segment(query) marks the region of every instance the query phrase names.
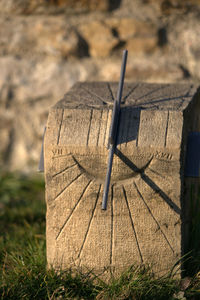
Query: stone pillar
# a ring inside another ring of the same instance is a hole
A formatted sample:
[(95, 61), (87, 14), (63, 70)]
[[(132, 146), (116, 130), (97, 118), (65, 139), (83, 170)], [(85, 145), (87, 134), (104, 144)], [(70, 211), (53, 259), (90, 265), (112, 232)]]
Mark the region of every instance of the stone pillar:
[(118, 83), (98, 82), (100, 83), (78, 83), (50, 110), (44, 144), (47, 215), (47, 257), (48, 265), (58, 269), (64, 269), (70, 267), (85, 267), (99, 273), (111, 266), (117, 273), (133, 264), (151, 264), (156, 274), (163, 274), (171, 269), (183, 254), (188, 223), (184, 219), (184, 212), (189, 206), (188, 201), (183, 196), (184, 168), (187, 138), (190, 131), (200, 131), (200, 103), (199, 94), (196, 87), (190, 84), (164, 84), (126, 83), (124, 87), (121, 111), (117, 150), (114, 157), (110, 189), (108, 200), (108, 206), (106, 211), (101, 210), (102, 197), (108, 157), (107, 145), (112, 113), (113, 102), (117, 92)]

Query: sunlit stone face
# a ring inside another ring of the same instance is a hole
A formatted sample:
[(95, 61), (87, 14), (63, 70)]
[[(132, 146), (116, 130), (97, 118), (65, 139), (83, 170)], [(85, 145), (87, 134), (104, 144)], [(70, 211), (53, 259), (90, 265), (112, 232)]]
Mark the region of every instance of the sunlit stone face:
[(79, 83), (50, 112), (48, 120), (45, 142), (45, 166), (47, 210), (47, 262), (55, 268), (65, 268), (69, 266), (81, 266), (101, 272), (108, 266), (119, 271), (135, 263), (152, 263), (155, 273), (164, 274), (173, 266), (182, 255), (182, 208), (181, 204), (183, 155), (182, 149), (183, 137), (193, 120), (189, 121), (184, 124), (186, 116), (183, 112), (192, 100), (194, 90), (192, 86), (180, 85), (129, 84), (125, 85), (120, 117), (117, 142), (112, 168), (111, 179), (106, 210), (102, 211), (102, 204), (104, 185), (108, 161), (108, 144), (110, 127), (112, 115), (112, 106), (117, 87), (116, 83)]

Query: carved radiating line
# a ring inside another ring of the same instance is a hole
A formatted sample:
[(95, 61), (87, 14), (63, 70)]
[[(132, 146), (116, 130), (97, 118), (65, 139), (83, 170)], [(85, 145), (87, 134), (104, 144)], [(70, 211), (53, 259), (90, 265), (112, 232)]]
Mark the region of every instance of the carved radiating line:
[(114, 219), (113, 210), (113, 184), (111, 187), (111, 230), (110, 245), (110, 265), (112, 265), (113, 255), (113, 217)]
[(86, 241), (90, 228), (94, 215), (97, 204), (99, 197), (101, 188), (101, 184), (100, 184), (96, 199), (94, 207), (92, 211), (91, 217), (89, 221), (85, 236), (83, 240), (83, 242), (80, 249), (78, 256), (79, 259), (80, 257), (80, 256), (84, 247)]
[(181, 100), (177, 108), (177, 109), (181, 109), (181, 108), (185, 102), (185, 101), (182, 97)]
[(114, 96), (111, 88), (110, 83), (107, 83), (107, 86), (110, 93), (111, 97), (114, 103), (115, 98), (114, 100)]
[(165, 192), (163, 192), (161, 188), (157, 185), (143, 172), (142, 174), (141, 172), (141, 177), (147, 185), (153, 189), (156, 193), (158, 193), (169, 206), (172, 209), (178, 214), (181, 215), (181, 210), (168, 196)]
[(142, 200), (150, 214), (153, 219), (161, 232), (165, 240), (173, 253), (174, 253), (173, 247), (171, 245), (167, 237), (163, 231), (162, 230), (160, 225), (154, 216), (151, 210), (147, 204), (144, 198), (138, 188), (135, 182), (134, 181), (134, 185), (138, 194)]
[(165, 136), (164, 147), (166, 147), (167, 139), (168, 130), (169, 122), (169, 112), (168, 110), (167, 117), (166, 127)]
[[(159, 109), (159, 105), (160, 103), (163, 104), (163, 102), (177, 100), (177, 99), (181, 99), (181, 97), (190, 98), (192, 97), (190, 96), (178, 96), (180, 97), (174, 96), (176, 97), (167, 98), (163, 98), (155, 100), (149, 99), (149, 101), (148, 102), (138, 103), (141, 105), (139, 106), (144, 105), (149, 105), (148, 108), (148, 109), (155, 108)], [(157, 102), (157, 106), (156, 104)], [(151, 103), (151, 107), (150, 105)]]
[(57, 199), (68, 187), (82, 175), (84, 174), (81, 173), (73, 179), (68, 185), (64, 187), (65, 188), (61, 190), (54, 199), (54, 200), (58, 200)]
[[(147, 93), (143, 95), (136, 99), (137, 101), (141, 99), (154, 93), (158, 91), (169, 87), (169, 84), (165, 85), (167, 86), (164, 86), (154, 89)], [(150, 101), (152, 100), (151, 98)]]
[(104, 138), (103, 145), (105, 145), (106, 137), (106, 135), (108, 123), (109, 109), (107, 112), (107, 118), (105, 127)]
[(128, 98), (129, 96), (130, 98), (130, 96), (135, 90), (139, 85), (140, 84), (136, 84), (136, 86), (134, 86), (122, 100), (122, 103), (125, 103)]
[(138, 129), (138, 133), (136, 139), (136, 147), (138, 147), (139, 134), (139, 127)]
[(87, 137), (86, 145), (88, 145), (90, 132), (92, 119), (93, 114), (93, 110), (91, 108), (90, 114), (89, 125)]
[(102, 118), (103, 110), (101, 110), (101, 115), (99, 121), (99, 126), (97, 136), (97, 141), (96, 145), (98, 146), (100, 134), (101, 125), (102, 121)]
[(69, 153), (67, 154), (54, 156), (53, 155), (52, 159), (59, 158), (67, 157), (71, 156), (71, 153)]
[[(128, 112), (128, 122), (127, 126), (126, 141), (130, 140), (129, 139), (129, 134), (131, 126), (131, 117), (132, 113), (130, 109)], [(126, 147), (128, 143), (129, 142), (126, 142)]]
[(76, 161), (75, 163), (58, 172), (59, 173), (54, 173), (56, 174), (52, 175), (52, 179), (53, 178), (63, 173), (69, 169), (72, 168), (77, 165)]
[(89, 93), (90, 95), (94, 96), (99, 100), (100, 100), (103, 105), (106, 105), (107, 103), (103, 98), (94, 92), (85, 88), (86, 87), (82, 87), (82, 89)]
[(56, 237), (56, 241), (58, 239), (62, 232), (64, 228), (71, 218), (72, 215), (78, 205), (83, 197), (83, 196), (88, 188), (92, 181), (93, 180), (90, 180), (85, 187), (82, 192), (79, 198), (74, 206), (71, 211), (69, 215), (65, 221)]
[(164, 179), (165, 179), (165, 176), (164, 176), (158, 172), (149, 167), (148, 166), (148, 170), (149, 170), (153, 173), (159, 176)]
[(64, 109), (62, 109), (62, 113), (61, 120), (58, 133), (57, 141), (57, 145), (59, 145), (60, 137), (61, 129), (63, 121)]
[(129, 205), (128, 200), (124, 186), (122, 186), (122, 188), (123, 192), (127, 207), (131, 223), (134, 235), (138, 249), (139, 255), (140, 255), (141, 263), (143, 263), (143, 259), (141, 251), (138, 240), (137, 235), (134, 224), (132, 216)]
[(189, 88), (185, 95), (184, 96), (184, 97), (193, 96), (189, 94), (191, 93), (190, 92), (194, 86), (193, 87), (193, 83)]
[[(83, 108), (88, 107), (90, 110), (91, 106), (91, 105), (86, 104), (88, 103), (88, 98), (85, 97), (81, 95), (82, 96), (78, 97), (73, 94), (73, 99), (75, 96), (78, 102), (79, 103), (77, 107), (85, 107)], [(92, 104), (93, 107), (94, 105), (94, 107), (97, 105)], [(80, 103), (81, 102), (83, 103)]]
[(126, 125), (126, 119), (123, 120), (122, 118), (122, 114), (120, 111), (119, 118), (117, 137), (117, 141), (116, 144), (120, 146), (118, 147), (121, 148), (121, 145), (123, 141), (125, 127), (127, 130)]

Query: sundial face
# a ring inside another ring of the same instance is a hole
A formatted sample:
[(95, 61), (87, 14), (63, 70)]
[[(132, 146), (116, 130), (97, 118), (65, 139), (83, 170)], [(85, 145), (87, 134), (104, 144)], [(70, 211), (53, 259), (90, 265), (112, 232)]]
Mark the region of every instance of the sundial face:
[[(117, 149), (114, 159), (107, 211), (102, 212), (101, 208), (108, 153), (107, 146), (110, 123), (112, 112), (111, 108), (117, 91), (117, 83), (101, 83), (89, 84), (76, 86), (54, 108), (50, 113), (46, 138), (46, 179), (47, 184), (46, 193), (49, 217), (47, 223), (47, 231), (51, 232), (52, 236), (48, 243), (49, 261), (56, 267), (60, 266), (65, 267), (71, 264), (102, 270), (106, 266), (118, 266), (122, 268), (133, 263), (145, 263), (163, 261), (162, 266), (154, 269), (165, 271), (178, 260), (181, 250), (181, 237), (180, 216), (181, 212), (180, 197), (181, 188), (180, 169), (181, 119), (182, 109), (186, 107), (191, 99), (193, 90), (191, 86), (178, 86), (160, 85), (130, 84), (125, 85), (123, 95)], [(177, 127), (177, 135), (172, 134), (173, 127)], [(168, 89), (167, 95), (163, 92)]]

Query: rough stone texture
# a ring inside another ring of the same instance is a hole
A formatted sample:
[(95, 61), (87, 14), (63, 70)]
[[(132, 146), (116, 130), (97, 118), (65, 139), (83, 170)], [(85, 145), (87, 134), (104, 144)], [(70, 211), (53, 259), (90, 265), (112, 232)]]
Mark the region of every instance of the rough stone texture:
[[(30, 14), (35, 13), (33, 14), (43, 13), (52, 14), (64, 12), (73, 13), (93, 11), (95, 10), (100, 11), (107, 11), (113, 7), (109, 0), (100, 0), (102, 1), (94, 0), (75, 0), (77, 1), (69, 0), (14, 0), (0, 0), (0, 12), (8, 14)], [(117, 5), (118, 7), (118, 2)]]
[(175, 29), (172, 23), (169, 29), (170, 52), (176, 57), (176, 61), (185, 68), (192, 77), (200, 78), (200, 43), (199, 45), (200, 38), (199, 34), (200, 30), (200, 25), (199, 21), (195, 18), (187, 18), (186, 16), (178, 20)]
[[(104, 0), (51, 1), (41, 0), (0, 0), (0, 113), (1, 117), (0, 128), (0, 167), (28, 171), (36, 170), (39, 159), (42, 135), (49, 107), (63, 96), (76, 81), (118, 81), (121, 63), (122, 50), (126, 47), (129, 51), (126, 76), (127, 81), (140, 81), (161, 83), (192, 82), (200, 82), (200, 62), (199, 55), (200, 35), (199, 20), (200, 10), (199, 1), (153, 0), (124, 0), (120, 1)], [(85, 34), (80, 31), (83, 27)], [(166, 9), (166, 2), (170, 3)]]
[(19, 57), (28, 58), (45, 56), (62, 57), (67, 57), (73, 55), (75, 56), (78, 55), (78, 47), (79, 39), (74, 29), (66, 23), (66, 19), (63, 17), (58, 18), (54, 16), (46, 18), (41, 18), (33, 16), (24, 19), (22, 16), (18, 16), (13, 19), (9, 17), (2, 17), (0, 20), (0, 55), (14, 55)]
[(89, 52), (93, 57), (107, 57), (110, 53), (113, 48), (118, 44), (118, 40), (117, 38), (113, 36), (111, 29), (103, 23), (101, 22), (96, 21), (86, 24), (82, 24), (79, 28), (80, 33), (83, 37), (88, 42)]
[(154, 35), (154, 37), (148, 37), (130, 38), (127, 43), (126, 45), (126, 49), (128, 50), (130, 54), (137, 54), (141, 55), (145, 53), (147, 53), (145, 54), (152, 53), (155, 49), (156, 51), (157, 45), (157, 39)]
[(78, 83), (50, 110), (45, 138), (45, 170), (47, 213), (47, 263), (57, 269), (72, 266), (92, 269), (99, 274), (110, 266), (117, 273), (123, 269), (135, 263), (152, 264), (154, 271), (158, 274), (163, 274), (170, 270), (187, 249), (189, 215), (185, 214), (183, 210), (188, 211), (189, 207), (188, 197), (182, 198), (183, 190), (183, 169), (186, 151), (185, 146), (189, 132), (194, 131), (200, 131), (200, 121), (199, 114), (200, 108), (199, 89), (196, 95), (197, 86), (190, 84), (160, 84), (126, 83), (124, 87), (122, 102), (117, 148), (113, 163), (112, 175), (107, 210), (102, 212), (101, 206), (108, 154), (107, 145), (112, 112), (113, 102), (116, 96), (118, 83), (101, 82), (103, 83)]
[(105, 23), (117, 32), (117, 34), (121, 40), (125, 41), (134, 36), (144, 36), (142, 37), (151, 36), (155, 36), (156, 34), (156, 25), (151, 22), (146, 22), (131, 18), (110, 18), (105, 20)]

